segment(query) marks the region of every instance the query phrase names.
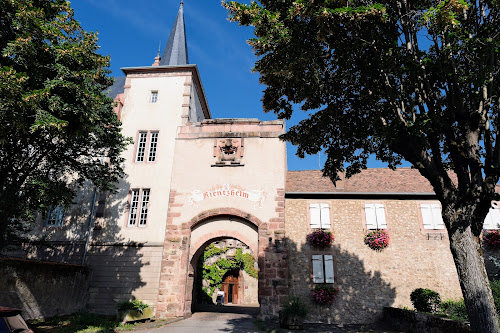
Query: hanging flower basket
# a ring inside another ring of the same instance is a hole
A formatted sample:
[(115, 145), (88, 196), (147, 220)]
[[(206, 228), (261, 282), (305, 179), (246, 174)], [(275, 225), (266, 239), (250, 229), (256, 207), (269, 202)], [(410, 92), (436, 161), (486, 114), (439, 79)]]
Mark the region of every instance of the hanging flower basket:
[(320, 229), (314, 231), (307, 235), (307, 240), (311, 246), (322, 247), (327, 247), (331, 245), (334, 239), (334, 237), (332, 233), (331, 232)]
[(315, 287), (315, 288), (312, 292), (312, 301), (315, 303), (322, 305), (331, 305), (337, 296), (339, 289), (331, 286), (325, 286), (319, 285)]
[(385, 248), (389, 245), (389, 234), (384, 230), (375, 230), (370, 232), (365, 236), (364, 242), (371, 248), (371, 249), (379, 251), (384, 249)]
[(483, 236), (483, 241), (486, 246), (493, 249), (500, 249), (500, 230), (492, 230), (488, 231), (484, 231)]

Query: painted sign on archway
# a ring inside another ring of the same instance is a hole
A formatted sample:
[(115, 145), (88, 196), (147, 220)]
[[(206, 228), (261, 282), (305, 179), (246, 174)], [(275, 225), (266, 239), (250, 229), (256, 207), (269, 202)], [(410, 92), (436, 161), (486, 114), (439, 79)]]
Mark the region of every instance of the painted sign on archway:
[(230, 184), (225, 184), (223, 185), (216, 185), (206, 191), (196, 190), (191, 191), (189, 195), (189, 204), (194, 207), (198, 207), (198, 203), (204, 200), (210, 199), (214, 199), (216, 200), (225, 197), (230, 197), (239, 198), (247, 200), (254, 202), (254, 208), (262, 208), (266, 195), (263, 190), (247, 190), (239, 186)]

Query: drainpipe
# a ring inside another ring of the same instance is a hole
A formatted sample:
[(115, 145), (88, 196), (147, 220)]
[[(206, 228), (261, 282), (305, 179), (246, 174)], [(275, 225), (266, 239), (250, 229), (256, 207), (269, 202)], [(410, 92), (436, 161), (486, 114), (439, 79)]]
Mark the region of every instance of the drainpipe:
[(94, 212), (96, 199), (97, 193), (97, 187), (94, 187), (92, 205), (90, 214), (86, 240), (85, 244), (84, 251), (82, 258), (82, 265), (86, 264), (85, 263), (88, 246), (90, 240), (91, 232), (94, 222)]

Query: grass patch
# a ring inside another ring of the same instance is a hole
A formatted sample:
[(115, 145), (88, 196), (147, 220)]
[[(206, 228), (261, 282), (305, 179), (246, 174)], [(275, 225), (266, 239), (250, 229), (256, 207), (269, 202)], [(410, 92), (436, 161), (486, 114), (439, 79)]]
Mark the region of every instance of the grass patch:
[(132, 324), (122, 324), (118, 321), (117, 321), (115, 316), (107, 316), (94, 314), (86, 312), (80, 312), (73, 315), (64, 316), (51, 318), (44, 321), (35, 321), (30, 323), (29, 326), (37, 332), (44, 333), (106, 333), (118, 331), (125, 331), (130, 330), (135, 326)]

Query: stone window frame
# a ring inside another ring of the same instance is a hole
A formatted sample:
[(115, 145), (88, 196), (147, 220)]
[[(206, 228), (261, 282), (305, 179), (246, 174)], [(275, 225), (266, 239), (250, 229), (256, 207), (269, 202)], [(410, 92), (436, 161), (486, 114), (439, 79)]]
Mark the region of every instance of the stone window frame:
[[(309, 274), (310, 282), (314, 285), (324, 285), (335, 286), (338, 284), (337, 263), (336, 257), (333, 252), (317, 251), (313, 251), (309, 253)], [(334, 277), (334, 281), (333, 283), (327, 282), (314, 282), (314, 274), (313, 259), (313, 255), (319, 255), (323, 256), (322, 258), (323, 272), (325, 276), (325, 280), (326, 280), (324, 255), (328, 255), (332, 256), (333, 272)]]
[[(134, 141), (134, 145), (133, 164), (153, 164), (157, 162), (159, 157), (158, 150), (159, 143), (160, 137), (160, 129), (153, 129), (151, 130), (138, 130), (136, 134), (136, 138)], [(146, 133), (145, 149), (144, 153), (144, 157), (142, 161), (137, 161), (138, 155), (139, 143), (139, 139), (142, 133)], [(151, 138), (153, 133), (157, 133), (156, 143), (155, 150), (155, 161), (149, 161), (151, 153), (152, 143)]]
[(421, 201), (417, 201), (416, 208), (417, 206), (417, 214), (418, 218), (419, 228), (422, 234), (438, 234), (447, 233), (447, 230), (445, 226), (444, 229), (425, 229), (424, 227), (424, 223), (421, 209), (421, 205), (424, 204), (438, 204), (441, 206), (440, 202), (436, 200), (419, 200)]
[[(138, 187), (131, 187), (128, 192), (127, 199), (127, 203), (125, 213), (125, 228), (146, 228), (148, 225), (149, 218), (151, 214), (150, 210), (151, 206), (152, 189), (149, 187), (142, 188)], [(132, 195), (133, 191), (138, 191), (138, 199), (137, 204), (138, 202), (137, 212), (135, 218), (135, 223), (130, 225), (130, 219), (132, 199)], [(143, 203), (144, 191), (149, 191), (147, 205), (146, 222), (142, 225), (138, 224), (140, 223), (142, 207)]]
[(309, 230), (309, 231), (318, 230), (318, 228), (312, 228), (311, 225), (311, 218), (310, 205), (313, 204), (328, 204), (329, 208), (329, 213), (330, 227), (328, 228), (319, 228), (322, 230), (327, 230), (333, 232), (333, 206), (331, 201), (327, 200), (315, 200), (313, 201), (307, 201), (307, 207), (306, 205), (307, 215), (307, 223)]
[[(361, 216), (362, 226), (364, 231), (367, 232), (374, 230), (385, 230), (389, 232), (390, 230), (390, 226), (388, 216), (388, 212), (387, 205), (385, 201), (377, 200), (368, 200), (366, 201), (362, 201), (361, 204)], [(366, 216), (365, 205), (367, 205), (368, 204), (382, 204), (384, 207), (384, 211), (386, 226), (386, 228), (380, 229), (368, 229), (367, 227), (366, 220)]]

